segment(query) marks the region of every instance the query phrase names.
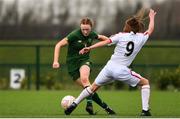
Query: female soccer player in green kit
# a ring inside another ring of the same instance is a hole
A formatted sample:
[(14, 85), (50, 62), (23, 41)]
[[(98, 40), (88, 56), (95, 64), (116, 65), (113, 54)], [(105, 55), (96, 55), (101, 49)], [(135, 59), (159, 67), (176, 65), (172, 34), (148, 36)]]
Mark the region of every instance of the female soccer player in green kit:
[[(61, 47), (68, 45), (68, 50), (67, 59), (66, 64), (67, 62), (68, 72), (69, 74), (75, 82), (84, 88), (85, 88), (91, 85), (90, 84), (89, 77), (92, 63), (90, 62), (89, 58), (89, 53), (82, 55), (79, 54), (79, 52), (82, 48), (86, 47), (91, 46), (93, 40), (97, 39), (102, 40), (109, 40), (108, 38), (102, 35), (98, 35), (97, 33), (92, 30), (93, 24), (90, 18), (83, 18), (80, 23), (80, 28), (78, 28), (73, 31), (69, 34), (63, 39), (58, 42), (55, 47), (54, 53), (54, 57), (53, 68), (59, 68), (60, 66), (59, 62), (58, 61)], [(92, 100), (94, 101), (100, 106), (109, 114), (115, 114), (115, 112), (104, 102), (100, 99), (97, 93), (94, 93), (93, 95), (86, 98), (87, 99), (87, 103), (86, 110), (90, 115), (93, 115), (95, 113), (93, 111)]]

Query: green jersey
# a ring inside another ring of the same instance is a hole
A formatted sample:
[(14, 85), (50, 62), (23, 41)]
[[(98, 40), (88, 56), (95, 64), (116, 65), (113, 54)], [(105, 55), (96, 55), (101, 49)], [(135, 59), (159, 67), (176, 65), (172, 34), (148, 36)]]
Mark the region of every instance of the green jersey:
[(81, 31), (81, 29), (77, 29), (73, 31), (67, 36), (69, 46), (68, 44), (68, 48), (67, 59), (68, 72), (74, 72), (74, 71), (79, 69), (80, 68), (80, 64), (82, 64), (82, 62), (89, 60), (89, 52), (85, 54), (81, 55), (80, 56), (79, 52), (82, 48), (87, 47), (91, 45), (93, 40), (98, 38), (98, 34), (93, 31), (92, 30), (88, 36), (84, 36)]

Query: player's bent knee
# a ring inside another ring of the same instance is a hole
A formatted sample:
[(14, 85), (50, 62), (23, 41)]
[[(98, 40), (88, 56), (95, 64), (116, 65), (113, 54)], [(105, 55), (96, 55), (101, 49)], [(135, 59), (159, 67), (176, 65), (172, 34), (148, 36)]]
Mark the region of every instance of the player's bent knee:
[(141, 86), (145, 85), (149, 85), (149, 80), (144, 78), (142, 78), (139, 83)]
[(96, 90), (96, 88), (92, 86), (90, 88), (92, 92), (95, 92)]
[(83, 78), (82, 77), (81, 82), (84, 87), (87, 86), (91, 85), (90, 84), (89, 80), (87, 79), (89, 78)]
[(145, 79), (145, 85), (149, 85), (149, 80), (147, 79)]
[(93, 83), (90, 87), (92, 91), (92, 92), (96, 92), (100, 87), (101, 86), (97, 86), (97, 85)]

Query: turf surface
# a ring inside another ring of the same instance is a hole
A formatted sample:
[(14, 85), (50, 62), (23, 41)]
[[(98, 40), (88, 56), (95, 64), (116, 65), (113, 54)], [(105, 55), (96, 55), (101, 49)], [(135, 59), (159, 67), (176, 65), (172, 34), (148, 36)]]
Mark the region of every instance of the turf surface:
[[(135, 118), (136, 116), (137, 118), (140, 113), (141, 109), (141, 101), (140, 92), (138, 91), (102, 91), (102, 90), (98, 92), (100, 96), (106, 102), (117, 112), (117, 115), (113, 116), (108, 116), (100, 107), (95, 104), (94, 105), (94, 110), (97, 111), (97, 115), (91, 116), (88, 115), (84, 108), (85, 104), (86, 104), (84, 100), (70, 116), (65, 116), (63, 112), (63, 110), (60, 106), (60, 101), (64, 95), (71, 95), (76, 96), (79, 94), (80, 90), (76, 91), (67, 90), (61, 91), (25, 91), (27, 90), (21, 91), (17, 91), (7, 90), (5, 91), (0, 91), (0, 117), (57, 117), (93, 117), (97, 118), (112, 117), (131, 117)], [(151, 96), (151, 111), (153, 116), (151, 117), (161, 118), (161, 117), (165, 118), (170, 117), (180, 117), (180, 92), (166, 92), (152, 91)]]

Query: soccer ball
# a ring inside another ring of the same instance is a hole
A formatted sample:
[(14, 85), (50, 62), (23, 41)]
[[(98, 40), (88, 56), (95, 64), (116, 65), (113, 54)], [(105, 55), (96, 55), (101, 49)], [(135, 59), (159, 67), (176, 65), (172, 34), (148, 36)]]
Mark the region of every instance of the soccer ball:
[(70, 95), (68, 95), (64, 97), (63, 98), (61, 101), (61, 106), (63, 109), (67, 109), (67, 107), (68, 107), (72, 104), (75, 99), (76, 98)]

